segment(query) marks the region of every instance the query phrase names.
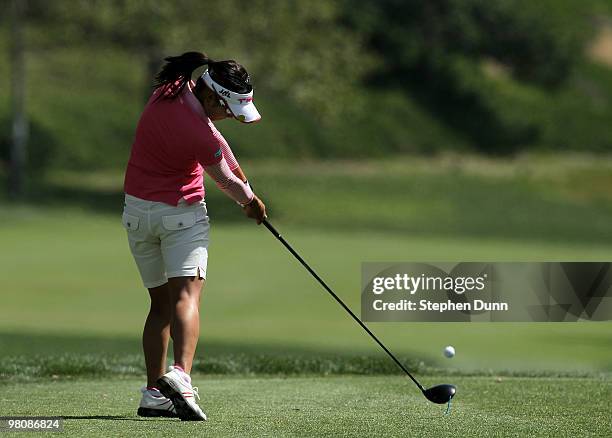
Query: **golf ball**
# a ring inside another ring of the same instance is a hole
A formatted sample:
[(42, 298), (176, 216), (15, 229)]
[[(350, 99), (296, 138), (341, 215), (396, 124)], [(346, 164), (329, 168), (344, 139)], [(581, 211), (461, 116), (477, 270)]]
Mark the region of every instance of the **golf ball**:
[(446, 346), (444, 349), (443, 353), (445, 357), (450, 358), (454, 357), (455, 355), (455, 348), (452, 346)]

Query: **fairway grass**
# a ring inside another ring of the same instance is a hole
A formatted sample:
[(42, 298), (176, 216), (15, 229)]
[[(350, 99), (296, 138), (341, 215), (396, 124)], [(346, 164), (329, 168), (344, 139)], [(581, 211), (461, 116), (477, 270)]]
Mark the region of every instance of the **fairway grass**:
[(612, 399), (612, 381), (599, 379), (551, 378), (440, 377), (425, 379), (426, 386), (447, 381), (457, 384), (458, 390), (450, 415), (444, 415), (445, 406), (430, 404), (405, 377), (367, 377), (241, 378), (195, 375), (194, 380), (200, 387), (201, 402), (210, 417), (206, 423), (187, 423), (172, 419), (141, 419), (134, 414), (140, 398), (139, 388), (144, 382), (138, 379), (70, 380), (43, 381), (22, 385), (0, 384), (0, 411), (2, 415), (47, 416), (63, 416), (65, 436), (178, 436), (186, 435), (219, 436), (472, 436), (476, 437), (491, 436), (610, 436), (612, 432), (612, 417), (609, 410)]
[[(612, 436), (610, 407), (612, 403), (612, 322), (540, 323), (372, 323), (368, 325), (425, 385), (455, 383), (459, 390), (450, 415), (443, 415), (445, 407), (429, 404), (373, 342), (265, 229), (247, 221), (238, 207), (211, 186), (207, 198), (211, 219), (208, 276), (201, 303), (201, 334), (193, 370), (211, 421), (204, 424), (187, 424), (172, 420), (145, 420), (134, 416), (145, 371), (140, 337), (149, 299), (140, 281), (120, 220), (122, 174), (53, 174), (32, 189), (32, 202), (13, 204), (0, 199), (0, 295), (0, 415), (63, 415), (68, 436), (262, 436)], [(424, 159), (355, 163), (249, 163), (244, 168), (268, 204), (271, 222), (354, 311), (359, 314), (362, 261), (609, 261), (611, 253), (612, 165), (605, 160), (543, 160), (530, 156), (526, 161), (430, 160)], [(452, 359), (443, 358), (442, 349), (453, 344), (458, 354)]]
[[(47, 208), (38, 211), (25, 207), (6, 214), (5, 227), (0, 227), (0, 240), (9, 251), (0, 251), (0, 277), (3, 281), (0, 311), (0, 360), (15, 355), (60, 355), (66, 353), (103, 354), (141, 354), (139, 338), (148, 307), (147, 292), (141, 285), (118, 215), (108, 216), (74, 209), (62, 210)], [(265, 229), (249, 223), (229, 225), (213, 222), (209, 252), (209, 274), (202, 299), (202, 329), (198, 355), (206, 359), (219, 353), (242, 354), (264, 353), (309, 355), (332, 354), (378, 355), (376, 346)], [(578, 323), (373, 323), (369, 325), (393, 351), (406, 358), (424, 361), (427, 365), (466, 371), (477, 370), (611, 372), (612, 322)], [(359, 308), (361, 262), (367, 261), (412, 260), (418, 261), (481, 260), (608, 260), (611, 246), (570, 242), (538, 242), (466, 237), (441, 238), (373, 231), (365, 233), (336, 230), (311, 229), (276, 223), (278, 228), (356, 313)], [(454, 345), (458, 354), (451, 361), (442, 357), (442, 349), (447, 345)], [(240, 276), (233, 271), (240, 266)]]
[[(45, 211), (45, 218), (24, 216), (22, 220), (0, 230), (0, 240), (12, 250), (0, 252), (0, 271), (3, 293), (0, 309), (0, 356), (73, 353), (140, 354), (139, 338), (148, 307), (148, 300), (130, 253), (118, 218), (73, 211), (66, 215)], [(199, 354), (206, 357), (221, 350), (232, 353), (259, 352), (311, 354), (321, 353), (374, 354), (377, 348), (266, 230), (254, 225), (223, 225), (213, 224), (209, 254), (209, 274), (202, 299), (202, 324)], [(612, 341), (612, 323), (375, 323), (369, 325), (393, 351), (407, 357), (423, 360), (428, 364), (464, 369), (583, 371), (612, 371), (612, 360), (608, 348)], [(524, 243), (469, 238), (441, 239), (379, 233), (359, 234), (279, 226), (282, 232), (345, 301), (357, 312), (359, 308), (361, 262), (382, 260), (547, 260), (547, 254), (554, 254), (556, 258), (604, 259), (611, 249), (592, 245)], [(445, 345), (454, 345), (458, 353), (451, 362), (441, 355)], [(235, 265), (240, 267), (240, 276), (233, 272)]]

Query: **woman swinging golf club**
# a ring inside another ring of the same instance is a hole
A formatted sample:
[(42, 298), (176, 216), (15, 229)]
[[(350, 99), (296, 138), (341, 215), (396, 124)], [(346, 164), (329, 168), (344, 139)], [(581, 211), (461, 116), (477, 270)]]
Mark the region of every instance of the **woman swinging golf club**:
[[(252, 191), (228, 144), (212, 122), (232, 117), (244, 123), (256, 122), (261, 118), (253, 103), (253, 88), (245, 68), (234, 61), (214, 61), (202, 53), (189, 52), (179, 56), (166, 58), (166, 63), (156, 77), (155, 89), (139, 120), (125, 176), (125, 204), (122, 221), (127, 232), (130, 249), (151, 300), (150, 309), (143, 331), (143, 346), (147, 372), (147, 386), (143, 390), (138, 414), (142, 416), (177, 416), (184, 420), (206, 420), (206, 416), (193, 397), (198, 397), (197, 388), (193, 388), (189, 376), (199, 334), (199, 307), (200, 295), (206, 276), (209, 227), (203, 183), (203, 172), (207, 173), (224, 193), (242, 206), (247, 216), (261, 223), (266, 216), (264, 204)], [(166, 355), (170, 336), (173, 340), (174, 366), (166, 373)], [(192, 72), (205, 64), (208, 68), (195, 82), (191, 80)]]

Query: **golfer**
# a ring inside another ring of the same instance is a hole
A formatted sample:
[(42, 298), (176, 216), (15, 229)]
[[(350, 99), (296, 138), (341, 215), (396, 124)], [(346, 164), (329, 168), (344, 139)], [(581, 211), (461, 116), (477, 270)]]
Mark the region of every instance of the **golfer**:
[[(145, 287), (149, 292), (151, 302), (143, 333), (143, 346), (147, 372), (147, 386), (143, 388), (138, 416), (177, 416), (183, 420), (206, 420), (206, 416), (195, 400), (198, 395), (197, 388), (192, 387), (190, 373), (199, 335), (199, 309), (200, 295), (206, 278), (209, 236), (209, 225), (202, 174), (207, 173), (222, 191), (241, 206), (248, 217), (260, 224), (266, 216), (265, 206), (253, 192), (228, 144), (212, 122), (232, 117), (244, 123), (256, 122), (261, 118), (253, 102), (253, 89), (246, 69), (235, 61), (214, 61), (203, 53), (189, 52), (179, 56), (165, 58), (166, 63), (156, 77), (155, 88), (139, 120), (125, 176), (125, 200), (122, 222), (127, 232), (130, 249)], [(173, 341), (174, 365), (166, 371), (166, 356), (170, 336)], [(196, 81), (192, 81), (192, 72), (203, 65), (208, 67)]]

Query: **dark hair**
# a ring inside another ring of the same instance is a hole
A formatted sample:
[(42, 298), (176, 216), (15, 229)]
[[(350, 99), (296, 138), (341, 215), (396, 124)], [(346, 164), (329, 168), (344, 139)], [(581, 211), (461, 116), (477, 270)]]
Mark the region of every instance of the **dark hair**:
[(236, 93), (245, 94), (250, 92), (253, 88), (251, 84), (249, 75), (244, 67), (240, 64), (233, 60), (227, 60), (225, 61), (215, 62), (209, 65), (209, 73), (212, 79), (220, 85)]
[[(190, 80), (194, 70), (204, 65), (208, 65), (208, 70), (211, 77), (214, 81), (226, 88), (234, 92), (243, 94), (251, 91), (252, 87), (250, 83), (250, 78), (245, 68), (234, 60), (214, 61), (205, 54), (198, 52), (186, 52), (179, 56), (171, 56), (165, 58), (166, 63), (161, 70), (156, 76), (153, 85), (155, 88), (164, 87), (164, 90), (160, 93), (159, 97), (168, 97), (173, 98), (179, 95), (186, 85)], [(177, 85), (174, 84), (178, 81)]]

